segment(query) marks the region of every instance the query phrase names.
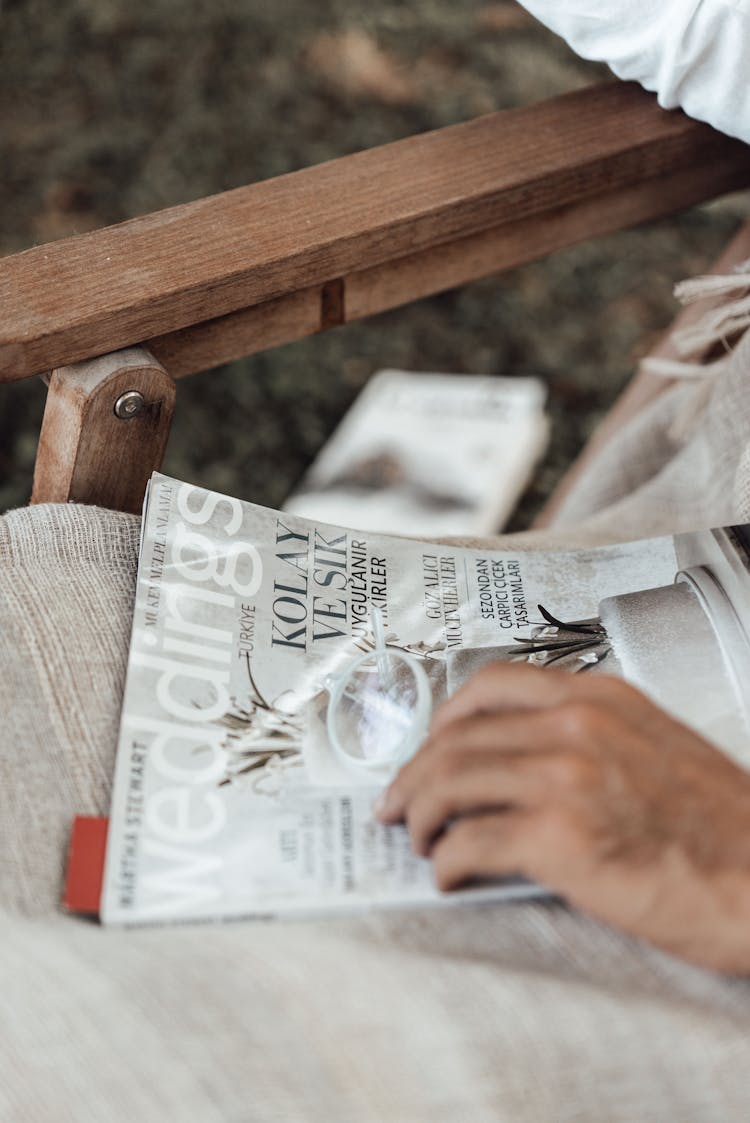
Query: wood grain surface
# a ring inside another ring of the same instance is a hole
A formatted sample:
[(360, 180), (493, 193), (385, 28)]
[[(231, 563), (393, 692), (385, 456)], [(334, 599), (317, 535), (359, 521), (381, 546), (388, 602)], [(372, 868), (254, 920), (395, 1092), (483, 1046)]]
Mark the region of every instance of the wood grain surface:
[[(147, 481), (153, 471), (160, 468), (168, 436), (175, 403), (175, 382), (145, 348), (136, 347), (68, 367), (55, 369), (51, 376), (35, 466), (32, 502), (81, 502), (140, 514)], [(140, 391), (146, 404), (140, 415), (124, 420), (115, 415), (115, 404), (120, 396), (130, 390)]]
[[(614, 83), (588, 89), (530, 107), (497, 113), (89, 233), (52, 243), (0, 260), (0, 381), (19, 379), (143, 341), (152, 341), (153, 353), (165, 362), (171, 350), (175, 376), (433, 292), (626, 223), (632, 224), (750, 183), (750, 148), (676, 112), (661, 111), (653, 97), (634, 84)], [(195, 347), (196, 359), (181, 358)]]

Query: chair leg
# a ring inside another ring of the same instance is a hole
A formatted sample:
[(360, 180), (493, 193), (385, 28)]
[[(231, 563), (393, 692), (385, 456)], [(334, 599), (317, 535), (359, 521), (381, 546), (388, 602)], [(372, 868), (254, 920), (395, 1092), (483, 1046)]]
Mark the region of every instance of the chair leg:
[(31, 502), (82, 502), (130, 512), (140, 512), (148, 477), (161, 466), (174, 409), (176, 387), (173, 379), (145, 347), (137, 346), (54, 370), (49, 377), (47, 401), (39, 441)]

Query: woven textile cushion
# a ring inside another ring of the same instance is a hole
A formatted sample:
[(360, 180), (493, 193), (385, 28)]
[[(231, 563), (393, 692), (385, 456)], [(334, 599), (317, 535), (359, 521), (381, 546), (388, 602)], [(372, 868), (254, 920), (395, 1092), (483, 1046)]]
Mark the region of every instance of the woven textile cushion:
[(385, 914), (317, 922), (244, 923), (119, 931), (61, 914), (58, 905), (68, 830), (73, 813), (107, 813), (128, 640), (139, 527), (135, 518), (81, 506), (51, 506), (13, 512), (0, 521), (0, 746), (1, 792), (0, 1119), (28, 1123), (167, 1121), (294, 1123), (458, 1123), (631, 1123), (747, 1120), (750, 1100), (750, 984), (687, 967), (556, 905), (533, 904)]

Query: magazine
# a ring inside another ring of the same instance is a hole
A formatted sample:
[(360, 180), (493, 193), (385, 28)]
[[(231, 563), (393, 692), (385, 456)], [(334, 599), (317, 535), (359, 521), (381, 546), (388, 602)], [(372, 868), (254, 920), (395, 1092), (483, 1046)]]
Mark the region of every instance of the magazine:
[(546, 386), (537, 378), (412, 373), (385, 369), (372, 377), (283, 508), (304, 517), (363, 530), (419, 536), (486, 535), (497, 531), (506, 523), (547, 444), (550, 426), (544, 413)]
[(551, 663), (578, 673), (623, 675), (735, 756), (747, 755), (750, 577), (747, 528), (734, 528), (575, 551), (513, 553), (395, 538), (344, 529), (246, 503), (155, 474), (146, 500), (132, 637), (99, 909), (104, 924), (125, 924), (327, 913), (397, 906), (454, 906), (466, 900), (500, 900), (541, 890), (516, 878), (444, 895), (435, 887), (430, 862), (413, 855), (404, 826), (382, 826), (372, 814), (373, 801), (425, 732), (431, 710), (489, 659)]

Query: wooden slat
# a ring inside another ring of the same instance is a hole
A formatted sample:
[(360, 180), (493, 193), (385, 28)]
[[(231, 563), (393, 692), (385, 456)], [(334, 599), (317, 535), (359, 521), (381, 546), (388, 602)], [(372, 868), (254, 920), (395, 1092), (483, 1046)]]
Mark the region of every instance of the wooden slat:
[[(318, 286), (148, 341), (148, 346), (176, 379), (254, 353), (307, 336), (331, 326), (360, 319), (467, 282), (507, 270), (573, 244), (660, 217), (705, 198), (714, 189), (721, 191), (722, 183), (713, 170), (703, 167), (624, 189), (451, 242), (369, 269), (358, 271), (336, 282), (341, 301), (334, 316), (326, 305), (326, 286)], [(731, 170), (725, 183), (731, 183)]]
[(497, 228), (354, 274), (346, 279), (345, 294), (346, 320), (355, 320), (478, 278), (509, 270), (580, 242), (662, 217), (707, 198), (715, 190), (719, 194), (730, 189), (734, 176), (731, 170), (723, 179), (714, 168), (697, 167), (674, 175), (668, 175), (607, 193), (570, 206), (550, 210), (539, 216), (505, 224)]
[[(374, 268), (462, 239), (483, 238), (485, 231), (571, 208), (602, 195), (620, 196), (635, 185), (691, 177), (701, 198), (750, 184), (750, 149), (677, 112), (660, 111), (653, 97), (633, 84), (617, 83), (578, 92), (531, 107), (494, 114), (137, 219), (0, 260), (0, 380), (12, 380), (141, 341), (154, 339), (273, 300), (315, 289), (330, 300), (330, 284), (370, 266)], [(220, 361), (220, 346), (211, 360), (210, 334), (216, 341), (224, 328), (216, 324), (202, 335), (208, 363)], [(653, 216), (653, 192), (648, 192), (643, 213), (633, 207), (629, 222)], [(398, 302), (421, 294), (406, 285)], [(588, 233), (582, 220), (575, 237)], [(446, 284), (433, 279), (431, 291)], [(239, 320), (225, 322), (235, 331)]]
[[(145, 348), (139, 346), (52, 371), (35, 466), (32, 503), (77, 501), (137, 513), (141, 510), (146, 484), (152, 472), (161, 466), (173, 414), (176, 390), (174, 381)], [(117, 398), (129, 391), (136, 391), (143, 395), (144, 407), (138, 415), (127, 419), (115, 416)]]
[(316, 333), (323, 328), (323, 286), (316, 286), (166, 335), (148, 341), (147, 346), (174, 378), (179, 378)]

